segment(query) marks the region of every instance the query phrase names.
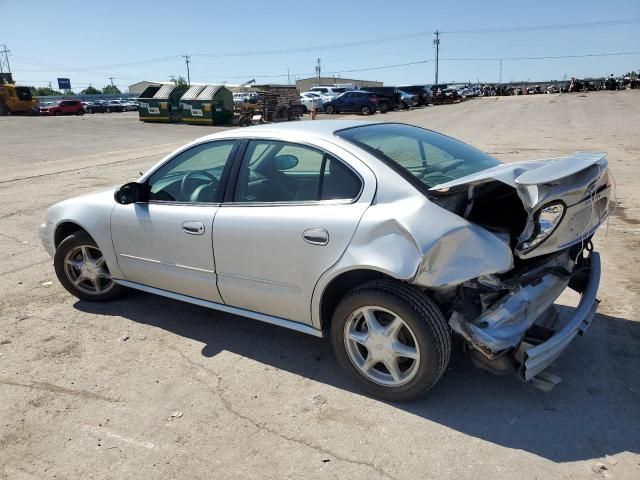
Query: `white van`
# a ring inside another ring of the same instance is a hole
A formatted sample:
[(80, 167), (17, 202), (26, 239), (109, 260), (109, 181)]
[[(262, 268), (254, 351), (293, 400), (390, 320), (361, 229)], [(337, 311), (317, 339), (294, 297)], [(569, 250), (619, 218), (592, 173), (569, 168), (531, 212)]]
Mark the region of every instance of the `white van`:
[(345, 87), (325, 86), (317, 86), (310, 89), (311, 92), (316, 92), (322, 95), (331, 97), (332, 99), (343, 93), (349, 90)]
[(345, 88), (347, 92), (348, 91), (358, 90), (359, 88), (356, 84), (346, 83), (337, 83), (332, 86), (339, 88)]

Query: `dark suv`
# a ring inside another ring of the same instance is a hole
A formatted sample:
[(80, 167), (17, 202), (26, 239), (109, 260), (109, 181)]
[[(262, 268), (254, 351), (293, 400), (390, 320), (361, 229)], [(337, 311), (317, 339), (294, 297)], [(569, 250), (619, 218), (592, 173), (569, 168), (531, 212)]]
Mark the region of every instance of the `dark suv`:
[(54, 115), (58, 116), (63, 115), (83, 115), (85, 111), (83, 104), (78, 100), (61, 100), (63, 101), (55, 102), (49, 106), (41, 108), (39, 110), (40, 115)]
[(374, 114), (378, 108), (378, 99), (376, 95), (369, 91), (359, 90), (349, 91), (341, 94), (332, 100), (324, 104), (323, 107), (324, 111), (329, 114), (345, 112), (358, 112), (364, 115)]

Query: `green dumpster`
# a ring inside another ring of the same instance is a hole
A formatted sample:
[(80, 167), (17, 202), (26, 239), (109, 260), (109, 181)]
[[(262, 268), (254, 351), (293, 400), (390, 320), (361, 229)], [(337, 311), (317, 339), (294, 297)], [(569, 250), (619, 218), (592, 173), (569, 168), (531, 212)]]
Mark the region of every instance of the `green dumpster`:
[(233, 119), (233, 111), (234, 105), (232, 92), (222, 85), (209, 85), (204, 87), (198, 92), (189, 90), (181, 99), (182, 122), (192, 124), (206, 124), (213, 125), (230, 124)]
[(147, 122), (165, 122), (180, 121), (180, 110), (179, 105), (181, 97), (189, 87), (186, 85), (179, 85), (167, 84), (159, 87), (155, 86), (147, 88), (139, 97), (139, 120)]

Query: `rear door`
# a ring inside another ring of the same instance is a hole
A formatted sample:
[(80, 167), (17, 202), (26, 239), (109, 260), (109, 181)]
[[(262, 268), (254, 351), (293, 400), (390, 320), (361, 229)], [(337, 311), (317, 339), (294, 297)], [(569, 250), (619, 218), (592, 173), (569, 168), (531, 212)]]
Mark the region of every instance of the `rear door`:
[(213, 238), (219, 289), (225, 304), (305, 323), (311, 323), (310, 307), (314, 286), (321, 275), (340, 258), (347, 246), (362, 215), (371, 202), (375, 188), (375, 180), (372, 173), (356, 159), (348, 164), (326, 150), (301, 143), (270, 140), (250, 140), (245, 145), (245, 151), (237, 173), (234, 190), (220, 208), (215, 218)]

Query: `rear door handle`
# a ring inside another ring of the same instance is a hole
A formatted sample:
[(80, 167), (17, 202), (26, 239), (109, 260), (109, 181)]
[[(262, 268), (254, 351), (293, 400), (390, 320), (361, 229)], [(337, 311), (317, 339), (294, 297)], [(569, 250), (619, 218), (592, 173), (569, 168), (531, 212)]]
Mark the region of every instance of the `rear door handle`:
[(314, 228), (312, 229), (308, 229), (303, 232), (303, 239), (307, 242), (314, 245), (319, 245), (323, 246), (328, 244), (329, 240), (329, 234), (326, 229), (318, 228)]
[(202, 222), (192, 221), (185, 221), (182, 225), (182, 229), (185, 233), (193, 235), (200, 235), (204, 234), (205, 230), (204, 224)]

